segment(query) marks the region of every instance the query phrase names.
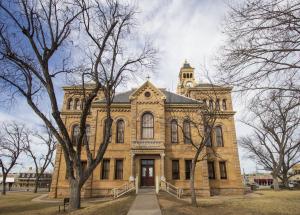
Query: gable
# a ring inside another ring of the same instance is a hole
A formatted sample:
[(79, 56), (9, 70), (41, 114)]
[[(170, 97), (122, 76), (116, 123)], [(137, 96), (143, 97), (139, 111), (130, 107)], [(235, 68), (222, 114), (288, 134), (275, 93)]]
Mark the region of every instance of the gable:
[(132, 93), (129, 97), (130, 100), (149, 101), (155, 101), (162, 100), (166, 100), (166, 97), (164, 93), (153, 85), (150, 81), (146, 81), (143, 85)]

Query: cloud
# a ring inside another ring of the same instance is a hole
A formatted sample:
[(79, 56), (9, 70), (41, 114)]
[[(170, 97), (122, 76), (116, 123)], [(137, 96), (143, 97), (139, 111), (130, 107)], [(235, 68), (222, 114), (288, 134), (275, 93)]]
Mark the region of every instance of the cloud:
[[(150, 74), (151, 80), (156, 86), (166, 88), (172, 91), (176, 91), (178, 79), (179, 70), (186, 58), (196, 70), (197, 76), (197, 81), (206, 82), (204, 64), (208, 67), (210, 72), (209, 77), (215, 76), (212, 65), (212, 56), (216, 54), (218, 48), (222, 43), (221, 24), (226, 11), (226, 6), (222, 0), (188, 0), (140, 0), (136, 2), (139, 12), (138, 14), (139, 26), (138, 32), (139, 36), (151, 39), (159, 50), (159, 62), (155, 69), (155, 73)], [(20, 102), (19, 106), (10, 111), (0, 109), (0, 120), (5, 119), (17, 119), (25, 122), (40, 123), (40, 119), (33, 113), (25, 102)], [(246, 172), (253, 171), (256, 165), (252, 162), (244, 158), (244, 154), (240, 149), (241, 168), (245, 168)], [(127, 84), (126, 88), (138, 87), (146, 80), (138, 77), (131, 81)], [(240, 119), (243, 106), (239, 100), (234, 97), (234, 107), (238, 114), (235, 119)], [(237, 133), (237, 137), (245, 133), (246, 129), (238, 122), (236, 123)], [(84, 39), (77, 38), (76, 43), (80, 44)], [(62, 99), (62, 91), (59, 92), (60, 106)], [(81, 56), (76, 55), (76, 59), (80, 60)], [(58, 90), (60, 86), (56, 86)]]

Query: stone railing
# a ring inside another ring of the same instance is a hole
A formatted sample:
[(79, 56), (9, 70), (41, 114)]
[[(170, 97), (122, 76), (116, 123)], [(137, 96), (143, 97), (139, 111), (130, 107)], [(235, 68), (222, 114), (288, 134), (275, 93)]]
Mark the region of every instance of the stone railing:
[(137, 149), (163, 149), (165, 148), (163, 142), (164, 141), (154, 140), (139, 140), (137, 141), (132, 141), (132, 148)]

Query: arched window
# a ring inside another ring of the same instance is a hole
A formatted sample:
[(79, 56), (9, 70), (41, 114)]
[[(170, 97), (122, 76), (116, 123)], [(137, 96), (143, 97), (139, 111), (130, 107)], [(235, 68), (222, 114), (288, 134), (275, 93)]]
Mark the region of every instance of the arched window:
[(223, 99), (222, 104), (222, 109), (225, 110), (227, 109), (226, 100), (227, 99)]
[(154, 137), (154, 119), (152, 114), (148, 112), (146, 113), (144, 113), (142, 117), (142, 139), (153, 139)]
[(191, 143), (191, 135), (190, 124), (189, 120), (185, 120), (183, 123), (184, 140), (184, 143), (188, 144)]
[(85, 104), (85, 100), (83, 98), (81, 101), (81, 108), (83, 111)]
[(183, 74), (183, 78), (186, 78), (186, 74)]
[(190, 78), (192, 78), (193, 74), (192, 76), (192, 72), (190, 75)]
[(72, 135), (72, 141), (73, 145), (77, 145), (78, 144), (78, 140), (80, 131), (79, 125), (75, 125), (73, 126)]
[[(107, 120), (108, 119), (105, 119), (103, 125), (103, 141), (104, 139), (106, 130)], [(109, 142), (111, 142), (112, 138), (112, 129), (110, 129), (110, 135)]]
[(90, 125), (87, 124), (86, 127), (85, 131), (84, 140), (83, 139), (84, 143), (85, 144), (89, 144), (90, 142), (90, 136), (91, 134), (90, 129)]
[(212, 146), (212, 142), (211, 139), (212, 141), (211, 135), (212, 137), (212, 133), (211, 129), (212, 131), (211, 127), (206, 127), (205, 130), (206, 144), (206, 146), (211, 147)]
[(75, 99), (75, 106), (74, 104), (75, 110), (80, 110), (80, 103), (79, 99)]
[(178, 127), (177, 120), (173, 119), (171, 122), (171, 142), (173, 143), (177, 143), (178, 141)]
[(216, 126), (214, 129), (215, 136), (216, 146), (218, 147), (222, 147), (224, 146), (223, 141), (222, 129), (221, 126)]
[(117, 131), (116, 134), (116, 143), (124, 143), (124, 135), (125, 125), (124, 120), (120, 119), (119, 119), (116, 124)]
[(209, 109), (212, 110), (213, 110), (213, 100), (209, 100)]
[[(79, 140), (80, 130), (80, 129), (79, 125), (75, 125), (73, 126), (72, 137), (72, 141), (73, 145), (77, 145)], [(90, 125), (87, 124), (86, 126), (85, 133), (83, 138), (83, 142), (84, 144), (88, 144), (90, 141), (90, 136), (91, 134), (90, 129)]]
[(67, 108), (68, 110), (72, 110), (74, 107), (74, 103), (72, 98), (69, 98), (67, 104)]
[(220, 100), (218, 98), (216, 101), (216, 110), (220, 110)]

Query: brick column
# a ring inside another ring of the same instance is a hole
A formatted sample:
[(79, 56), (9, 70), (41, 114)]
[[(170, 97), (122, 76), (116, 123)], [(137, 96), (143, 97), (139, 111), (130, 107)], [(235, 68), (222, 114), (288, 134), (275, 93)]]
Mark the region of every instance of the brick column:
[(165, 180), (164, 181), (166, 180), (164, 172), (165, 167), (164, 166), (165, 153), (162, 153), (160, 154), (161, 158), (161, 180)]
[(130, 162), (131, 168), (131, 173), (129, 179), (129, 181), (134, 181), (134, 159), (135, 155), (132, 151), (131, 154), (131, 164)]

